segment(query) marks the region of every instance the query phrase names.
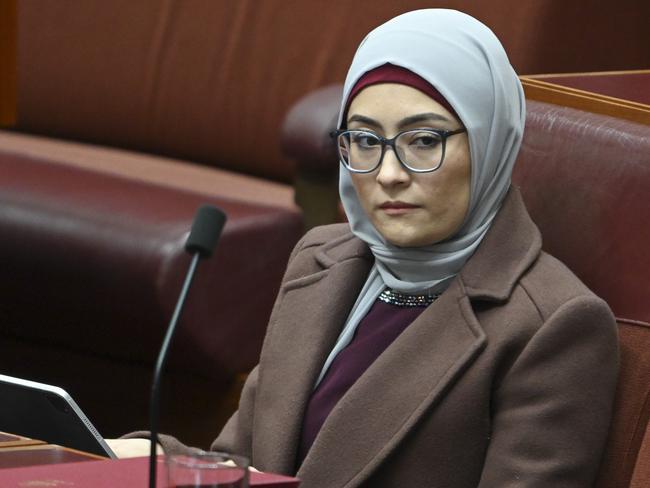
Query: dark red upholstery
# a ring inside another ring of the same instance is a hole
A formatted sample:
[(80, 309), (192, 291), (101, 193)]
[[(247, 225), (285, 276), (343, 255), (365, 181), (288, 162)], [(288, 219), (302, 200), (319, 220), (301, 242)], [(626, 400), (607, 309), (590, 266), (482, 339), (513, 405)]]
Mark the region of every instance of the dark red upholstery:
[(0, 292), (4, 305), (0, 325), (2, 332), (117, 358), (150, 362), (154, 358), (190, 261), (182, 246), (195, 211), (202, 202), (211, 202), (224, 209), (229, 219), (214, 257), (199, 269), (174, 349), (178, 368), (222, 380), (235, 373), (247, 371), (255, 365), (268, 317), (288, 255), (302, 229), (298, 212), (207, 197), (117, 178), (67, 166), (48, 163), (17, 155), (4, 155), (0, 160), (0, 253), (4, 263), (0, 281)]
[(520, 186), (530, 213), (542, 232), (545, 248), (569, 265), (582, 280), (609, 303), (617, 316), (650, 322), (650, 281), (645, 273), (650, 269), (650, 224), (650, 201), (647, 196), (650, 185), (650, 127), (568, 108), (532, 102), (528, 104), (525, 137), (514, 174), (514, 182)]
[(638, 456), (635, 468), (631, 482), (630, 488), (646, 488), (650, 479), (650, 426), (647, 425), (642, 446)]
[(181, 287), (190, 259), (182, 247), (196, 210), (202, 203), (213, 203), (225, 211), (229, 218), (215, 254), (198, 269), (172, 349), (166, 380), (175, 386), (164, 389), (163, 428), (195, 444), (206, 446), (233, 407), (227, 394), (236, 373), (246, 373), (256, 364), (269, 315), (290, 252), (303, 230), (299, 210), (249, 203), (166, 187), (0, 150), (0, 372), (63, 386), (69, 391), (104, 435), (113, 436), (147, 426), (147, 403), (154, 360)]
[[(294, 176), (293, 161), (283, 156), (278, 144), (281, 123), (288, 108), (301, 96), (325, 84), (341, 81), (357, 45), (371, 28), (404, 11), (434, 7), (461, 9), (488, 24), (502, 40), (517, 71), (525, 74), (632, 69), (650, 65), (647, 20), (650, 16), (650, 3), (637, 0), (618, 0), (614, 8), (555, 0), (528, 2), (517, 0), (466, 1), (461, 0), (234, 0), (175, 2), (116, 0), (85, 0), (77, 2), (18, 0), (18, 130), (162, 154), (287, 182)], [(252, 133), (256, 144), (250, 144)]]
[(650, 438), (648, 434), (650, 413), (650, 324), (638, 321), (618, 319), (621, 354), (621, 361), (615, 413), (606, 450), (596, 486), (600, 488), (648, 487), (650, 482)]
[(650, 486), (647, 465), (648, 448), (641, 449), (650, 416), (650, 283), (647, 276), (650, 265), (650, 197), (650, 127), (573, 109), (529, 101), (525, 135), (513, 180), (520, 186), (529, 211), (542, 232), (544, 248), (567, 264), (589, 287), (606, 300), (618, 318), (621, 350), (621, 368), (613, 423), (597, 486), (604, 488), (628, 488), (634, 474), (637, 484), (642, 477), (644, 486)]

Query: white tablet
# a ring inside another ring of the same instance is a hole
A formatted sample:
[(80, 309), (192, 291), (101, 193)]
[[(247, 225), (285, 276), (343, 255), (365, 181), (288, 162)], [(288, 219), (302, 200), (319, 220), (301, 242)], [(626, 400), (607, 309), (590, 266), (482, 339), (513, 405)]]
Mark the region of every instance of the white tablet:
[(58, 387), (0, 374), (0, 431), (23, 436), (102, 456), (117, 457), (67, 392)]

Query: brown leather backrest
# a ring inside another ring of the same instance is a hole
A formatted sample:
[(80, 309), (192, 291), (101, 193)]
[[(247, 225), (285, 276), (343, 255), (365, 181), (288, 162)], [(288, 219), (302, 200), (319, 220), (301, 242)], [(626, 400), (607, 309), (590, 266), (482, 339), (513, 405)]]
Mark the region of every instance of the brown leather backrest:
[(397, 14), (412, 9), (436, 6), (462, 9), (490, 25), (504, 43), (519, 73), (633, 68), (650, 64), (650, 43), (641, 41), (647, 37), (646, 21), (650, 16), (650, 3), (639, 0), (618, 0), (615, 9), (578, 5), (572, 6), (563, 1), (527, 2), (516, 0), (439, 0), (194, 0), (190, 1), (130, 0), (19, 0), (18, 5), (18, 71), (17, 130), (32, 132), (158, 153), (286, 181), (291, 179), (294, 165), (280, 154), (279, 139), (282, 119), (291, 104), (307, 92), (333, 82), (342, 81), (356, 46), (369, 29)]
[(597, 294), (607, 301), (616, 316), (650, 322), (650, 280), (648, 274), (650, 265), (650, 127), (609, 117), (528, 100), (525, 135), (513, 178), (521, 188), (524, 199), (532, 217), (542, 232), (544, 248), (565, 263)]
[(618, 318), (621, 353), (621, 367), (613, 423), (597, 486), (601, 488), (629, 488), (632, 476), (646, 483), (633, 486), (650, 486), (646, 464), (639, 458), (649, 447), (642, 448), (650, 414), (650, 282), (648, 275), (650, 261), (650, 127), (613, 118), (528, 100), (525, 134), (513, 179), (520, 187), (530, 213), (542, 232), (544, 248), (567, 264), (590, 288), (607, 301)]
[(597, 488), (628, 488), (633, 477), (637, 484), (630, 486), (646, 487), (650, 486), (650, 439), (648, 435), (648, 421), (650, 417), (650, 324), (633, 320), (618, 319), (621, 360), (618, 386), (613, 419), (606, 449), (598, 478)]
[(646, 430), (643, 443), (640, 449), (632, 479), (630, 484), (630, 488), (647, 488), (650, 484), (650, 426), (646, 426)]

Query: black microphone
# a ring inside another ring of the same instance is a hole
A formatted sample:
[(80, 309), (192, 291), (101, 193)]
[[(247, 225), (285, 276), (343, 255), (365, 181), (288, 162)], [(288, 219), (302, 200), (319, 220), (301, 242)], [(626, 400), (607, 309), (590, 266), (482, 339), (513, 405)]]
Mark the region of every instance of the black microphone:
[(199, 260), (210, 257), (218, 241), (226, 220), (226, 216), (222, 210), (210, 205), (203, 205), (198, 210), (194, 219), (191, 230), (185, 245), (185, 250), (192, 255), (192, 260), (174, 311), (161, 346), (154, 371), (151, 391), (150, 406), (150, 434), (151, 444), (149, 468), (149, 488), (156, 488), (156, 449), (158, 438), (158, 428), (160, 404), (160, 380), (166, 361), (169, 347)]

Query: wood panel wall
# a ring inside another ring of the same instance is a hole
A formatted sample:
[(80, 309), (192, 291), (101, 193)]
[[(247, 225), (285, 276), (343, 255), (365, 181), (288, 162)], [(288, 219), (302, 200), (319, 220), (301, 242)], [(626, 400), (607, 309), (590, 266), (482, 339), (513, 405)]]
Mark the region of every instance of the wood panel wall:
[(0, 0), (0, 126), (3, 127), (14, 125), (16, 121), (16, 98), (17, 76), (16, 68), (17, 32), (17, 0)]

